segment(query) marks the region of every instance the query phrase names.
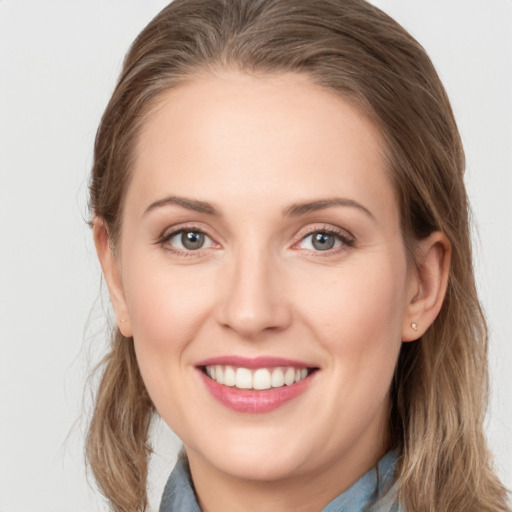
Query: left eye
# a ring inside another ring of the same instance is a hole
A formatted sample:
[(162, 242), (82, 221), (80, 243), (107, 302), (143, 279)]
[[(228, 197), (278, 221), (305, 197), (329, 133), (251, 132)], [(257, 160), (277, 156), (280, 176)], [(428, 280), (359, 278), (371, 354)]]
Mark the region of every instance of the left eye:
[(315, 232), (308, 235), (303, 238), (300, 244), (301, 248), (316, 251), (326, 251), (335, 248), (339, 247), (345, 243), (346, 243), (340, 235), (332, 233), (320, 231), (319, 232)]
[(181, 230), (172, 234), (167, 238), (166, 243), (172, 246), (173, 248), (184, 251), (193, 251), (213, 246), (212, 240), (203, 232), (196, 230)]

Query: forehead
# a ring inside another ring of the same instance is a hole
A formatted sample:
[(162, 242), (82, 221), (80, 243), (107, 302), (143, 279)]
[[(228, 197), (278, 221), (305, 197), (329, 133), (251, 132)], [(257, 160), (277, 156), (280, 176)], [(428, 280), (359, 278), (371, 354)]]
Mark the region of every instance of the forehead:
[(153, 201), (160, 194), (190, 195), (213, 202), (246, 199), (248, 205), (257, 197), (261, 204), (285, 206), (288, 202), (335, 194), (358, 196), (352, 199), (361, 200), (367, 195), (395, 208), (396, 202), (387, 171), (383, 141), (376, 126), (351, 103), (332, 92), (312, 83), (307, 76), (292, 74), (265, 76), (253, 76), (236, 72), (227, 72), (216, 75), (202, 75), (179, 87), (163, 94), (148, 114), (136, 145), (132, 182), (127, 195)]

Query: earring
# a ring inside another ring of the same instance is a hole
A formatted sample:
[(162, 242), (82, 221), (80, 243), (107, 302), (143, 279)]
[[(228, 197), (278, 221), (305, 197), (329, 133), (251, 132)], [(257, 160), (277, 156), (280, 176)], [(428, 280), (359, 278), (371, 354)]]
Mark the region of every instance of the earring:
[(415, 331), (419, 330), (418, 329), (418, 326), (416, 322), (412, 322), (411, 324), (411, 328)]

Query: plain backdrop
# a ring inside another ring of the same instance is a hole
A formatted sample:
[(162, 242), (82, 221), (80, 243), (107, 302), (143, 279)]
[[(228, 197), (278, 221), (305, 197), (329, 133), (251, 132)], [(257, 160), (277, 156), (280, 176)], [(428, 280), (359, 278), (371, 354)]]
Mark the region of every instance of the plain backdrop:
[[(88, 226), (87, 187), (95, 129), (114, 85), (125, 51), (138, 32), (167, 3), (163, 0), (0, 0), (0, 512), (83, 512), (107, 510), (101, 498), (87, 480), (82, 455), (86, 413), (90, 401), (86, 386), (86, 375), (103, 354), (106, 344), (104, 323), (109, 301), (101, 300), (101, 280)], [(427, 49), (447, 88), (461, 129), (467, 154), (467, 182), (478, 233), (475, 243), (478, 284), (491, 327), (492, 398), (487, 431), (498, 470), (506, 485), (512, 486), (512, 298), (512, 0), (375, 0), (376, 4), (401, 22)], [(164, 425), (155, 424), (155, 456), (151, 464), (150, 491), (154, 511), (180, 443)]]

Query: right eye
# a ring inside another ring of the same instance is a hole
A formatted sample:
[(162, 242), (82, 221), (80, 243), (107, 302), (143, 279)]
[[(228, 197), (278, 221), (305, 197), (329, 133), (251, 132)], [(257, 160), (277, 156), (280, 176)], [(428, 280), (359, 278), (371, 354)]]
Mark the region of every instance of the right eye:
[(210, 237), (200, 230), (194, 229), (181, 229), (181, 230), (173, 232), (163, 238), (162, 245), (170, 247), (178, 252), (191, 252), (207, 248), (212, 247), (214, 244)]

